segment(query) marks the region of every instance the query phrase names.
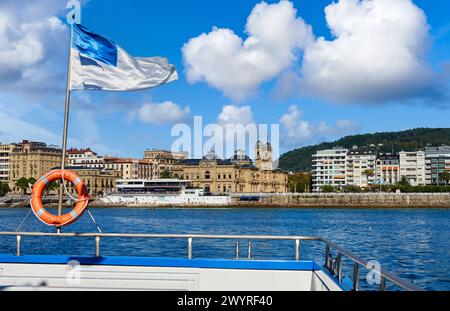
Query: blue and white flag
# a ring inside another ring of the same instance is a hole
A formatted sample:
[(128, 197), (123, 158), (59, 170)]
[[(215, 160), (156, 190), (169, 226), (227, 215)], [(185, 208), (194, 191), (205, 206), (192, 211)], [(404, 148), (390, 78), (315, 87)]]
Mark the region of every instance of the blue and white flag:
[(99, 35), (93, 33), (81, 25), (74, 24), (72, 34), (71, 63), (71, 70), (70, 89), (122, 91), (136, 90), (155, 87), (178, 79), (178, 75), (175, 67), (168, 63), (167, 59), (159, 57), (144, 58), (136, 57), (132, 57), (124, 50), (113, 42)]

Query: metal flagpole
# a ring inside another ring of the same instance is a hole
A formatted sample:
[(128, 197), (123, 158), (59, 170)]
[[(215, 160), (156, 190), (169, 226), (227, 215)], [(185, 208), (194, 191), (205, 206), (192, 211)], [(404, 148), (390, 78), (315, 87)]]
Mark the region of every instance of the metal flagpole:
[[(70, 91), (71, 71), (72, 45), (73, 27), (71, 24), (70, 38), (69, 53), (68, 62), (67, 77), (66, 90), (65, 109), (64, 126), (63, 130), (62, 149), (61, 170), (65, 170), (66, 154), (67, 147), (68, 125), (69, 118), (70, 98)], [(58, 216), (62, 215), (63, 200), (64, 188), (64, 180), (62, 179), (60, 184), (59, 193)], [(61, 233), (61, 227), (57, 227), (57, 233)]]

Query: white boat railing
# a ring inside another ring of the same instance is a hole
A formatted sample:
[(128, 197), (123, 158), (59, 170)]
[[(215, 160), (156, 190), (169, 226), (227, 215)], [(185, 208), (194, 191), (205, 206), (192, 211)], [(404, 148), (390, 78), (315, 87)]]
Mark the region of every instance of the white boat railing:
[[(231, 240), (235, 241), (235, 258), (239, 260), (239, 241), (248, 240), (247, 259), (252, 259), (252, 241), (261, 240), (294, 241), (294, 248), (295, 260), (299, 261), (301, 257), (300, 248), (301, 241), (317, 241), (323, 243), (325, 247), (324, 258), (324, 267), (329, 271), (341, 286), (342, 282), (344, 276), (342, 272), (343, 262), (342, 257), (350, 259), (353, 265), (352, 290), (356, 291), (360, 289), (359, 284), (359, 273), (360, 269), (370, 269), (367, 261), (360, 258), (351, 252), (346, 250), (332, 242), (321, 237), (309, 236), (281, 236), (259, 235), (212, 235), (194, 234), (190, 235), (186, 234), (144, 234), (122, 233), (53, 233), (31, 232), (0, 232), (0, 236), (15, 236), (17, 243), (16, 256), (22, 256), (22, 237), (33, 237), (94, 238), (95, 244), (95, 257), (101, 257), (101, 239), (106, 238), (123, 238), (170, 239), (185, 239), (187, 243), (187, 259), (193, 259), (193, 241), (199, 239), (222, 240)], [(382, 268), (374, 273), (379, 273), (380, 280), (379, 291), (386, 291), (386, 280), (404, 290), (413, 291), (423, 291), (423, 289), (400, 277)], [(332, 249), (337, 253), (334, 258), (331, 253)]]

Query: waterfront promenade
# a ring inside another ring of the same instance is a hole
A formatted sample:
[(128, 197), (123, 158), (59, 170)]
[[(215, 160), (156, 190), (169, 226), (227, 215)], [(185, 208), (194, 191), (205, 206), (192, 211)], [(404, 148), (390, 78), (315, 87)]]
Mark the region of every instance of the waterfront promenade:
[[(291, 194), (263, 194), (259, 195), (251, 194), (253, 196), (260, 196), (259, 201), (241, 201), (239, 197), (251, 195), (246, 194), (232, 195), (232, 199), (230, 204), (222, 207), (262, 207), (287, 208), (450, 208), (450, 193), (364, 193), (360, 194), (338, 193), (325, 193), (317, 194), (313, 193), (299, 194)], [(30, 197), (24, 196), (14, 196), (9, 199), (6, 197), (0, 198), (0, 207), (26, 207)], [(148, 207), (174, 207), (197, 208), (212, 207), (216, 208), (219, 206), (197, 205), (186, 205), (180, 206), (172, 204), (146, 205), (136, 205), (126, 206), (131, 208)], [(123, 204), (113, 205), (103, 203), (99, 198), (95, 198), (89, 205), (91, 207), (123, 207)], [(49, 206), (57, 202), (56, 198), (44, 200)]]

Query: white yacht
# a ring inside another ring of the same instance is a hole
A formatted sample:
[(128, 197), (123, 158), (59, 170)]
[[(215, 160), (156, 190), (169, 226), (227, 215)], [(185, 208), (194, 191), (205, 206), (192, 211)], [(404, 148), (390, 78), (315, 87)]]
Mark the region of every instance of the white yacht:
[(231, 197), (227, 195), (206, 195), (203, 189), (189, 189), (188, 186), (191, 181), (175, 179), (157, 179), (153, 180), (141, 179), (134, 179), (132, 180), (118, 180), (116, 184), (118, 192), (107, 194), (101, 199), (104, 203), (117, 205), (122, 204), (129, 206), (197, 206), (207, 205), (228, 206), (231, 202)]

